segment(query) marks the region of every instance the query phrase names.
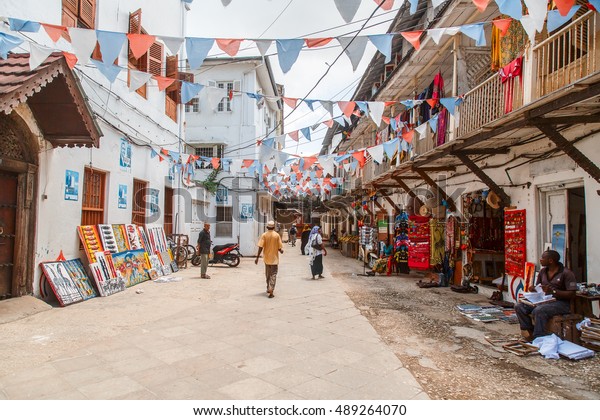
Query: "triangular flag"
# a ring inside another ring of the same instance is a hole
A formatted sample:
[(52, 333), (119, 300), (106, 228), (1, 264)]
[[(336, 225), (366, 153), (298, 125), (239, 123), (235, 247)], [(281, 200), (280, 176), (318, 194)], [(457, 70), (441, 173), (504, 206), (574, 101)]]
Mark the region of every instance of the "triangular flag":
[(368, 105), (366, 101), (356, 101), (355, 103), (359, 108), (365, 115), (368, 114)]
[(410, 130), (410, 131), (403, 133), (402, 132), (402, 137), (408, 144), (412, 143), (414, 135), (414, 130)]
[(362, 151), (357, 151), (353, 153), (352, 154), (352, 155), (357, 162), (361, 169), (364, 165), (366, 160), (365, 157), (364, 150), (360, 150)]
[(204, 86), (200, 84), (192, 83), (190, 82), (182, 81), (181, 88), (181, 101), (184, 105), (193, 99), (193, 98), (197, 96)]
[(281, 97), (284, 103), (290, 107), (291, 109), (296, 108), (297, 102), (297, 98), (295, 98)]
[(303, 170), (304, 171), (308, 169), (317, 161), (317, 157), (313, 156), (307, 156), (303, 158), (304, 162), (302, 171)]
[(72, 27), (68, 29), (72, 47), (74, 52), (78, 59), (79, 63), (86, 65), (88, 62), (97, 42), (96, 32), (93, 30)]
[(418, 1), (420, 0), (408, 0), (410, 4), (410, 8), (409, 13), (412, 15), (417, 12), (416, 11), (418, 6)]
[(347, 23), (350, 23), (354, 17), (361, 3), (361, 0), (335, 0), (335, 5), (344, 21)]
[(392, 56), (391, 51), (394, 34), (382, 34), (378, 35), (369, 35), (368, 37), (371, 42), (378, 50), (382, 54), (386, 57), (385, 63), (390, 63)]
[(352, 65), (353, 71), (357, 71), (356, 70), (364, 54), (368, 39), (366, 36), (357, 36), (356, 38), (346, 37), (341, 37), (337, 38), (338, 41), (344, 50), (344, 51), (350, 60)]
[(120, 67), (116, 66), (111, 63), (106, 63), (92, 59), (91, 61), (106, 78), (112, 83), (115, 81), (118, 75), (122, 69)]
[(475, 40), (476, 42), (475, 46), (486, 46), (486, 41), (484, 27), (484, 23), (480, 23), (476, 24), (465, 25), (461, 26), (461, 32), (467, 36)]
[(186, 37), (186, 50), (188, 57), (188, 61), (191, 69), (194, 70), (200, 68), (203, 62), (208, 54), (214, 43), (214, 39), (210, 38), (200, 38)]
[(383, 161), (383, 157), (384, 151), (383, 144), (381, 144), (368, 148), (367, 149), (368, 153), (370, 154), (373, 159), (377, 164), (381, 164)]
[(121, 50), (126, 39), (126, 34), (119, 32), (106, 31), (100, 30), (96, 30), (96, 34), (98, 42), (100, 45), (100, 51), (102, 55), (102, 61), (106, 64), (112, 64), (118, 57)]
[(577, 11), (579, 10), (580, 6), (577, 5), (572, 7), (570, 11), (564, 16), (561, 15), (558, 10), (552, 10), (548, 12), (547, 21), (547, 28), (548, 32), (552, 32), (571, 20)]
[(63, 50), (63, 54), (67, 63), (68, 67), (72, 70), (75, 66), (78, 60), (76, 55), (68, 52), (64, 52)]
[(328, 111), (331, 116), (333, 116), (333, 103), (334, 102), (321, 100), (320, 102), (323, 107), (324, 108)]
[(156, 41), (156, 37), (151, 35), (144, 34), (128, 33), (127, 37), (129, 41), (129, 47), (134, 57), (138, 59), (144, 55), (148, 51), (152, 44)]
[(491, 0), (472, 0), (474, 4), (481, 13), (482, 13), (485, 11), (489, 4)]
[(263, 58), (265, 56), (272, 43), (272, 40), (255, 40), (256, 45), (260, 53)]
[(590, 10), (599, 11), (600, 11), (600, 0), (588, 0), (588, 7)]
[(218, 107), (218, 105), (227, 94), (227, 90), (225, 89), (210, 86), (203, 89), (203, 92), (205, 92), (205, 95), (211, 109), (215, 111)]
[(31, 42), (30, 45), (30, 54), (29, 61), (30, 71), (35, 69), (46, 60), (47, 57), (52, 53), (53, 49), (42, 46)]
[(419, 135), (419, 139), (423, 139), (425, 137), (427, 129), (428, 124), (426, 122), (416, 127), (415, 129)]
[(323, 124), (327, 126), (328, 128), (332, 128), (333, 126), (333, 122), (335, 122), (331, 119), (325, 121), (323, 121)]
[(496, 19), (492, 21), (495, 27), (496, 26), (500, 31), (500, 36), (503, 37), (505, 36), (512, 22), (512, 18), (507, 18), (505, 19)]
[(138, 89), (148, 82), (152, 76), (152, 74), (131, 69), (129, 69), (129, 91), (132, 92)]
[(535, 24), (536, 32), (542, 32), (548, 11), (548, 6), (547, 8), (548, 1), (532, 0), (524, 0), (526, 6), (528, 11), (529, 15)]
[(428, 121), (428, 122), (432, 131), (435, 133), (437, 133), (437, 126), (439, 115), (439, 113), (436, 114), (429, 120)]
[(303, 136), (309, 141), (311, 141), (310, 127), (304, 127), (306, 128), (301, 128), (300, 130)]
[(333, 38), (329, 37), (330, 38), (305, 38), (305, 43), (308, 48), (312, 48), (321, 47), (326, 45), (331, 42)]
[(456, 98), (454, 97), (450, 97), (448, 98), (440, 98), (440, 101), (442, 105), (446, 108), (451, 115), (454, 115), (454, 112), (456, 104)]
[(398, 146), (398, 138), (396, 138), (390, 141), (386, 142), (385, 141), (382, 145), (385, 153), (390, 160), (393, 156), (397, 150)]
[(152, 78), (157, 81), (159, 91), (161, 91), (165, 90), (165, 89), (176, 81), (176, 79), (160, 76), (153, 75)]
[(220, 158), (216, 157), (213, 157), (211, 160), (211, 162), (213, 169), (217, 170), (219, 168), (220, 164)]
[(445, 28), (435, 28), (433, 29), (429, 29), (428, 28), (427, 33), (432, 39), (436, 45), (439, 45), (441, 38), (445, 33)]
[(288, 134), (291, 139), (297, 142), (299, 142), (299, 135), (298, 130), (294, 130), (296, 131), (289, 132)]
[(283, 73), (287, 73), (291, 68), (296, 61), (302, 48), (304, 44), (304, 39), (278, 39), (276, 41), (277, 51), (279, 63)]
[(179, 37), (161, 36), (159, 37), (173, 56), (178, 54), (182, 44), (185, 38)]
[(381, 123), (382, 116), (384, 111), (384, 103), (382, 102), (368, 102), (369, 112), (370, 110), (370, 116), (375, 123), (378, 127)]
[(535, 43), (535, 39), (536, 29), (534, 20), (528, 15), (524, 15), (520, 20), (520, 22), (523, 28), (527, 34), (532, 44)]
[(21, 32), (32, 32), (37, 33), (40, 28), (40, 23), (35, 21), (25, 20), (14, 18), (8, 18), (9, 26), (12, 31)]
[[(230, 4), (232, 0), (221, 0), (222, 3), (224, 7), (226, 7)], [(189, 3), (192, 1), (187, 0), (183, 0)]]
[(386, 123), (388, 126), (390, 123), (390, 118), (385, 116), (382, 116), (382, 121)]
[(216, 39), (216, 43), (221, 50), (230, 56), (235, 56), (238, 54), (242, 39)]
[(380, 0), (374, 0), (379, 6), (380, 4), (381, 9), (388, 11), (389, 9), (390, 11), (393, 6), (394, 2), (394, 0), (384, 0), (382, 4), (382, 1)]
[(426, 99), (427, 104), (432, 108), (434, 108), (439, 101), (439, 99)]
[(337, 102), (338, 106), (344, 115), (346, 115), (349, 119), (352, 114), (353, 114), (355, 107), (355, 102), (351, 101), (339, 101)]
[(54, 25), (43, 23), (41, 25), (45, 30), (48, 35), (52, 40), (52, 41), (56, 43), (60, 38), (62, 36), (68, 36), (67, 28), (66, 26)]
[(520, 1), (508, 0), (495, 0), (501, 13), (507, 15), (516, 20), (520, 20), (522, 17), (522, 6)]
[(409, 32), (400, 32), (400, 34), (416, 49), (414, 50), (419, 50), (420, 46), (420, 38), (423, 32), (424, 31), (413, 31)]

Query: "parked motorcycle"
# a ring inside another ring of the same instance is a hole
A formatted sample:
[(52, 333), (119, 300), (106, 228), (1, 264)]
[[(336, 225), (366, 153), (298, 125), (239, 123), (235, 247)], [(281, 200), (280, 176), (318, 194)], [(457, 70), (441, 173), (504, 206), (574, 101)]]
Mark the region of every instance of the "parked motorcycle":
[[(208, 263), (212, 265), (213, 264), (222, 263), (227, 265), (230, 267), (237, 267), (240, 263), (240, 257), (243, 257), (239, 250), (239, 244), (235, 243), (230, 243), (223, 245), (217, 245), (213, 247), (213, 258), (210, 259)], [(197, 266), (201, 265), (201, 259), (200, 255), (195, 255), (192, 259), (192, 265)]]

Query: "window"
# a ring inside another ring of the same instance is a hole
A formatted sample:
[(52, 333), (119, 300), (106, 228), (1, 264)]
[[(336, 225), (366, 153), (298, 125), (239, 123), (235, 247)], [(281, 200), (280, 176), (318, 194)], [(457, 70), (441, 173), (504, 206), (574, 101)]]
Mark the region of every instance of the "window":
[(216, 227), (215, 237), (232, 237), (232, 225), (233, 227), (232, 218), (232, 207), (221, 206), (217, 206), (217, 210)]
[(146, 201), (147, 187), (148, 183), (140, 180), (134, 179), (133, 188), (133, 194), (132, 219), (132, 223), (141, 226), (145, 226), (146, 220)]
[(229, 94), (234, 88), (234, 82), (217, 82), (217, 87), (222, 89), (226, 89), (227, 93), (227, 97), (224, 97), (218, 105), (217, 112), (231, 112), (232, 110), (231, 102)]
[(98, 171), (92, 168), (85, 168), (84, 172), (83, 189), (82, 212), (81, 225), (94, 225), (104, 223), (105, 189), (106, 173)]
[(165, 187), (165, 197), (164, 220), (164, 229), (167, 236), (173, 234), (173, 203), (174, 189), (167, 187)]
[(90, 29), (95, 29), (96, 0), (62, 0), (62, 26)]
[(192, 100), (185, 105), (185, 112), (199, 112), (199, 99), (197, 98), (193, 98)]
[[(224, 152), (224, 145), (206, 145), (208, 146), (197, 147), (195, 150), (195, 155), (202, 157), (212, 158), (214, 157), (223, 158)], [(196, 164), (201, 169), (213, 169), (212, 164), (209, 162), (197, 161)]]

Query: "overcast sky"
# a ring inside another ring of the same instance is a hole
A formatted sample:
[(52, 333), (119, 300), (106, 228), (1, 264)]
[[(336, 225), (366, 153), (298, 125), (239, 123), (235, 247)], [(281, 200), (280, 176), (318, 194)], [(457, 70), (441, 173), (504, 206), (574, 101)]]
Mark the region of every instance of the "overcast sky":
[[(215, 38), (259, 38), (276, 39), (310, 37), (332, 37), (344, 35), (359, 29), (377, 6), (374, 0), (363, 0), (359, 9), (351, 24), (346, 24), (339, 14), (333, 0), (232, 0), (228, 7), (224, 7), (220, 0), (195, 0), (187, 17), (187, 36)], [(343, 50), (334, 39), (325, 49), (303, 50), (291, 70), (285, 75), (281, 72), (276, 55), (270, 56), (276, 82), (285, 85), (285, 96), (303, 98), (327, 70), (327, 63), (331, 64)], [(376, 50), (369, 42), (361, 64), (354, 73), (350, 61), (344, 53), (316, 89), (310, 94), (309, 99), (348, 100)], [(311, 112), (305, 105), (301, 105), (285, 122), (285, 132), (312, 125), (329, 118), (327, 111), (315, 104), (315, 112)], [(393, 10), (386, 12), (380, 9), (360, 35), (385, 33), (403, 0), (396, 0)], [(319, 152), (326, 128), (323, 124), (313, 134), (312, 143), (301, 145), (307, 141), (301, 136), (300, 146), (290, 145), (295, 142), (288, 139), (286, 153), (313, 154)], [(260, 55), (254, 47), (241, 51), (255, 44), (243, 42), (239, 55)], [(225, 54), (215, 47), (210, 56)], [(276, 53), (274, 43), (267, 53)], [(285, 105), (285, 115), (292, 110)]]

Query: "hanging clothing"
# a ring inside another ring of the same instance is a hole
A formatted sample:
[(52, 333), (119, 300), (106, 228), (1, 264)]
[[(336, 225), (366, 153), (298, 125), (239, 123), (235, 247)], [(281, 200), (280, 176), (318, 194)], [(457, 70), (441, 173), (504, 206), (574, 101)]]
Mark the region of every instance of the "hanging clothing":
[[(438, 124), (436, 136), (437, 136), (436, 145), (439, 146), (444, 144), (446, 139), (446, 132), (448, 115), (447, 110), (440, 108), (441, 110), (439, 113)], [(444, 86), (444, 80), (440, 71), (434, 78), (433, 85), (432, 99), (437, 99), (445, 97)], [(437, 106), (439, 107), (439, 103)]]
[(509, 113), (513, 111), (514, 88), (515, 84), (515, 80), (518, 76), (522, 82), (522, 63), (524, 57), (520, 56), (499, 70), (499, 74), (501, 78), (501, 81), (504, 86), (505, 113)]
[(502, 58), (501, 47), (501, 42), (502, 38), (501, 35), (501, 31), (496, 25), (492, 25), (491, 48), (491, 70), (495, 72), (499, 70), (501, 65)]

